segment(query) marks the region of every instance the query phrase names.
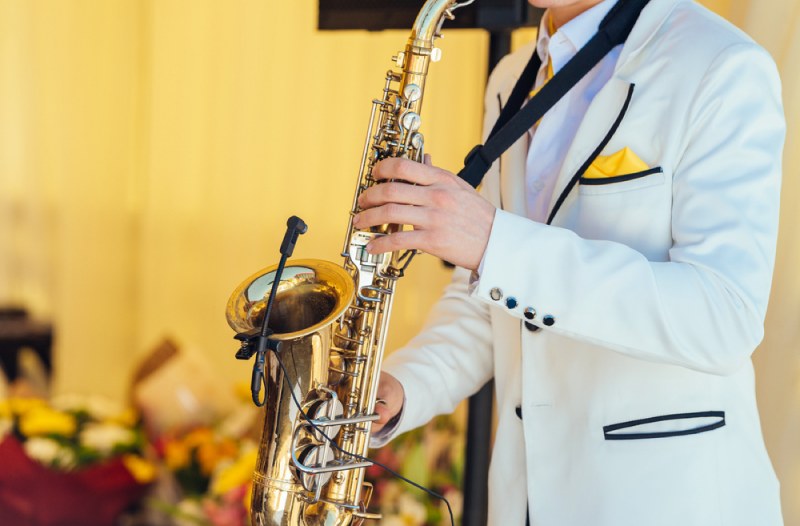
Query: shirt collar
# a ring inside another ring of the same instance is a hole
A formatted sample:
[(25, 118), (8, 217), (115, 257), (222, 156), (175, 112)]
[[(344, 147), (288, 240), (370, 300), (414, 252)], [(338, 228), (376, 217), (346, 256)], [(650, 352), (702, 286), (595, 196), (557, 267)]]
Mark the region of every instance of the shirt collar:
[(549, 12), (545, 13), (540, 23), (537, 42), (537, 50), (543, 63), (546, 63), (552, 53), (554, 71), (558, 72), (569, 59), (595, 35), (600, 24), (603, 19), (617, 2), (617, 0), (604, 0), (571, 20), (558, 29), (555, 34), (550, 35), (548, 20), (549, 20)]

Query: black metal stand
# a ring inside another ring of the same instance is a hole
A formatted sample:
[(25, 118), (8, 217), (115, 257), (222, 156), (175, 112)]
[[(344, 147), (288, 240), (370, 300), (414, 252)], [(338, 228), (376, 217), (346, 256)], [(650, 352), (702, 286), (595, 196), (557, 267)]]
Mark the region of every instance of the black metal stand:
[[(465, 471), (463, 487), (464, 502), (462, 526), (486, 526), (488, 517), (488, 476), (491, 448), (494, 381), (490, 381), (469, 399), (465, 454)], [(511, 29), (490, 31), (489, 58), (489, 73), (503, 57), (511, 51)]]
[(287, 221), (287, 229), (280, 249), (281, 257), (277, 268), (274, 274), (271, 290), (260, 329), (238, 334), (234, 338), (239, 340), (241, 345), (235, 356), (238, 360), (247, 360), (256, 354), (251, 377), (251, 393), (254, 404), (258, 407), (262, 407), (267, 401), (266, 395), (262, 401), (260, 394), (261, 388), (264, 383), (266, 355), (267, 349), (279, 352), (278, 341), (269, 338), (275, 332), (268, 326), (273, 305), (276, 298), (283, 271), (288, 258), (292, 256), (298, 237), (307, 231), (307, 226), (301, 218), (292, 215)]

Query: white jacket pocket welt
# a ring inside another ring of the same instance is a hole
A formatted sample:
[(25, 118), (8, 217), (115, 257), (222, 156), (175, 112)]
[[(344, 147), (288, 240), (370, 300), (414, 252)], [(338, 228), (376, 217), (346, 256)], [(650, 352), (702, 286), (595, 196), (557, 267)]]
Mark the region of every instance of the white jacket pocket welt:
[(662, 415), (641, 419), (607, 425), (603, 427), (604, 440), (635, 440), (665, 438), (705, 433), (726, 426), (725, 411), (701, 411), (703, 412), (682, 413)]

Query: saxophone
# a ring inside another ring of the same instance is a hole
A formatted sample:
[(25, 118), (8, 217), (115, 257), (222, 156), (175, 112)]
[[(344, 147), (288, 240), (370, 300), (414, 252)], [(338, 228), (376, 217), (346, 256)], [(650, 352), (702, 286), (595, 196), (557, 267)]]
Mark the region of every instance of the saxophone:
[(424, 139), (420, 131), (420, 112), (429, 64), (439, 60), (442, 52), (433, 45), (445, 19), (453, 19), (453, 11), (475, 0), (427, 0), (417, 17), (404, 51), (392, 58), (400, 71), (387, 71), (382, 99), (374, 99), (342, 253), (343, 266), (320, 260), (294, 260), (265, 268), (248, 278), (232, 293), (226, 308), (227, 321), (242, 342), (241, 357), (247, 358), (255, 352), (246, 348), (263, 322), (272, 290), (276, 290), (269, 317), (270, 349), (260, 374), (266, 391), (264, 422), (253, 483), (251, 518), (252, 526), (332, 526), (359, 525), (368, 519), (377, 519), (381, 516), (367, 511), (373, 487), (364, 481), (371, 422), (378, 418), (374, 411), (379, 377), (396, 282), (403, 275), (415, 252), (409, 251), (370, 255), (364, 248), (374, 238), (401, 230), (403, 225), (385, 225), (365, 231), (354, 230), (352, 220), (360, 193), (376, 183), (371, 172), (377, 161), (395, 156), (422, 162)]

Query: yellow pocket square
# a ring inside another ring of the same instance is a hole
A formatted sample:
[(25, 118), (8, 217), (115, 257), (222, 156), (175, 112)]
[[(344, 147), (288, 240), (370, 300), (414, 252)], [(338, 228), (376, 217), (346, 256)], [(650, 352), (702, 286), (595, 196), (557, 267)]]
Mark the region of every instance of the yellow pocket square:
[(583, 179), (597, 179), (606, 178), (635, 173), (648, 170), (649, 166), (643, 161), (629, 148), (625, 147), (617, 152), (607, 156), (598, 156), (591, 164), (583, 175)]

